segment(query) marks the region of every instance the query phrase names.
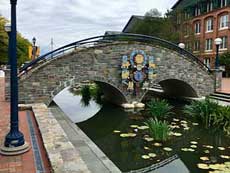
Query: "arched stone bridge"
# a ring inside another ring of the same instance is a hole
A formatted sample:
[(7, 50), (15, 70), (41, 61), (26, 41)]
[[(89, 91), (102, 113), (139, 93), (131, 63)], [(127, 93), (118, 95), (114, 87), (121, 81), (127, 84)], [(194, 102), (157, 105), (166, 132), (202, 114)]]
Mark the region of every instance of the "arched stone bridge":
[(167, 95), (182, 96), (199, 97), (208, 95), (214, 91), (214, 76), (206, 70), (202, 65), (180, 53), (180, 51), (176, 51), (150, 43), (121, 41), (115, 41), (110, 43), (96, 44), (90, 47), (85, 47), (77, 48), (67, 53), (39, 62), (31, 69), (19, 76), (19, 103), (37, 103), (42, 102), (49, 104), (57, 94), (65, 88), (73, 85), (82, 81), (89, 80), (97, 82), (103, 85), (106, 97), (117, 103), (129, 103), (134, 101), (141, 102), (148, 91), (143, 90), (136, 96), (126, 90), (128, 89), (122, 85), (121, 74), (122, 56), (127, 55), (129, 56), (134, 50), (142, 50), (149, 56), (154, 56), (156, 66), (157, 74), (149, 87), (157, 83), (159, 83)]

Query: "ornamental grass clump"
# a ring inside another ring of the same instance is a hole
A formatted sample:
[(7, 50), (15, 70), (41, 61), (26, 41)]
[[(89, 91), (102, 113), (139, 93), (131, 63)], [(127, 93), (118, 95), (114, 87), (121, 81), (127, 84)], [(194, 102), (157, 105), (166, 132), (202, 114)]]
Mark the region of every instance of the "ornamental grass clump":
[(230, 135), (230, 106), (219, 106), (219, 107), (216, 114), (215, 113), (213, 125), (219, 128), (223, 129), (224, 133), (225, 131), (227, 135)]
[(154, 119), (152, 118), (148, 120), (145, 123), (145, 125), (149, 127), (149, 131), (150, 135), (154, 140), (161, 141), (165, 141), (169, 139), (169, 135), (171, 131), (170, 127), (169, 126), (166, 121), (161, 121), (156, 118)]
[(229, 135), (230, 135), (230, 106), (224, 106), (218, 105), (218, 103), (207, 98), (208, 99), (206, 99), (202, 101), (193, 101), (190, 105), (186, 105), (184, 109), (184, 112), (189, 115), (195, 118), (202, 123), (205, 127), (206, 128), (210, 128), (221, 129)]
[(193, 117), (198, 121), (202, 122), (202, 124), (206, 127), (204, 128), (209, 128), (213, 126), (214, 120), (214, 119), (219, 108), (219, 107), (218, 103), (207, 98), (205, 100), (199, 101), (192, 101), (192, 103), (190, 105), (186, 105), (184, 109), (184, 112), (189, 115)]
[(173, 107), (170, 105), (169, 104), (166, 100), (152, 99), (147, 105), (147, 109), (151, 115), (151, 116), (159, 118), (161, 117), (162, 118), (166, 117), (171, 114), (173, 113), (171, 111)]

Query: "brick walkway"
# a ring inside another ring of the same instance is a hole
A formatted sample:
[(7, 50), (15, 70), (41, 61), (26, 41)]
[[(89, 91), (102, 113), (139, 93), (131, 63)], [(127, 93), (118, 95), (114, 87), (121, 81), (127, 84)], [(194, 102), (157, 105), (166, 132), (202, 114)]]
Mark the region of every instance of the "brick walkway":
[(219, 92), (226, 93), (230, 94), (230, 78), (223, 78), (222, 81), (222, 86), (220, 90), (218, 90)]
[[(36, 173), (36, 166), (35, 164), (33, 151), (31, 148), (28, 152), (21, 155), (15, 156), (4, 156), (0, 155), (0, 173)], [(5, 136), (9, 130), (9, 103), (4, 101), (4, 78), (0, 77), (0, 143), (3, 143), (4, 141)], [(25, 111), (21, 111), (19, 112), (20, 126), (19, 124), (20, 129), (23, 133), (26, 141), (32, 146), (31, 143), (30, 135), (27, 118), (26, 113)], [(45, 172), (48, 173), (50, 169), (49, 163), (46, 154), (42, 145), (41, 138), (38, 132), (37, 128), (36, 131), (37, 138), (42, 156), (43, 164), (45, 168)]]

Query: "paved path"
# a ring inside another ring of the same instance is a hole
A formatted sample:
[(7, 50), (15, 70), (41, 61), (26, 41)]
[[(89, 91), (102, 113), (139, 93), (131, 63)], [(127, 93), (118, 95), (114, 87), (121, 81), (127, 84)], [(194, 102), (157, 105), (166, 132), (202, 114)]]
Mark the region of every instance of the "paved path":
[(226, 93), (230, 94), (230, 78), (223, 78), (222, 81), (222, 85), (220, 90), (218, 90), (219, 92)]
[[(37, 163), (36, 165), (33, 149), (30, 149), (28, 152), (21, 155), (15, 156), (4, 156), (0, 155), (0, 173), (36, 173), (37, 167)], [(5, 102), (4, 97), (4, 88), (5, 86), (3, 77), (0, 77), (0, 143), (2, 144), (4, 141), (5, 135), (8, 133), (9, 129), (9, 110), (10, 106), (8, 102)], [(20, 123), (19, 126), (25, 137), (25, 139), (32, 147), (31, 143), (31, 140), (29, 128), (27, 118), (27, 112), (22, 110), (19, 114)], [(45, 166), (43, 173), (46, 172), (46, 173), (50, 172), (50, 170), (49, 163), (44, 150), (42, 147), (41, 139), (39, 135), (38, 136), (38, 132), (37, 128), (35, 132), (37, 139), (39, 148), (40, 148), (42, 156), (42, 160), (44, 161), (43, 165)], [(33, 118), (32, 119), (33, 123), (35, 122)]]
[(50, 109), (52, 113), (55, 117), (60, 125), (61, 125), (68, 137), (70, 141), (74, 146), (79, 153), (84, 162), (87, 166), (90, 171), (90, 172), (95, 173), (121, 173), (121, 172), (109, 158), (93, 143), (79, 127), (68, 118), (58, 106), (54, 105), (54, 106), (50, 107)]

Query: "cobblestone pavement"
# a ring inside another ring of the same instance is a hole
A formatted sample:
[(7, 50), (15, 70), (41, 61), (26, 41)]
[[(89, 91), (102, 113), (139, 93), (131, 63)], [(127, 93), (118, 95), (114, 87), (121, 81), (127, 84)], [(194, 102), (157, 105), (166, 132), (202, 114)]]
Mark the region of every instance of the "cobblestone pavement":
[[(21, 155), (15, 156), (6, 156), (0, 155), (0, 173), (36, 173), (36, 165), (35, 163), (33, 149), (30, 149), (29, 151)], [(5, 102), (4, 97), (4, 90), (5, 86), (3, 77), (0, 77), (0, 143), (2, 144), (4, 141), (5, 135), (8, 133), (9, 129), (9, 123), (10, 115), (9, 117), (10, 112), (9, 111), (10, 106), (9, 102)], [(30, 131), (29, 131), (27, 118), (26, 113), (26, 111), (20, 111), (19, 114), (19, 126), (21, 131), (23, 132), (26, 142), (30, 144), (31, 147), (31, 144)], [(41, 139), (39, 135), (38, 136), (38, 131), (36, 128), (37, 135), (36, 135), (38, 140), (39, 146), (42, 151), (41, 152), (42, 156), (43, 164), (45, 167), (45, 169), (43, 173), (46, 172), (46, 173), (50, 172), (49, 163), (44, 150), (42, 147)]]

